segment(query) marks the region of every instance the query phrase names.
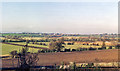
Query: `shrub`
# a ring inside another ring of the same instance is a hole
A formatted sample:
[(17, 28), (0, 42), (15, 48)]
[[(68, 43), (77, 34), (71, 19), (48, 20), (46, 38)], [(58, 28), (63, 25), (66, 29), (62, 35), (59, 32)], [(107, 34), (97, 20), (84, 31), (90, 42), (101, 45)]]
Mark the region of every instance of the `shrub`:
[(39, 44), (42, 45), (42, 43)]
[(96, 46), (99, 46), (99, 44), (96, 44)]
[(17, 51), (15, 50), (13, 51), (10, 52), (10, 53), (12, 56), (12, 58), (16, 57), (14, 56), (17, 55)]
[(43, 44), (44, 46), (48, 46), (44, 43)]
[(94, 48), (90, 47), (89, 50), (96, 50), (96, 48)]
[(67, 52), (70, 52), (70, 49), (66, 49), (63, 51)]
[(102, 49), (106, 49), (106, 47), (102, 47)]
[(38, 53), (41, 53), (41, 50), (38, 50)]
[(87, 48), (82, 48), (84, 52), (85, 50), (86, 52)]
[(45, 51), (43, 50), (40, 52), (45, 53)]
[(71, 45), (71, 43), (67, 43), (67, 45)]
[(116, 47), (116, 49), (120, 49), (120, 44), (117, 44)]
[(112, 46), (109, 46), (109, 49), (112, 49)]
[(98, 48), (98, 50), (102, 50), (102, 48)]
[(88, 67), (94, 67), (94, 63), (88, 63)]
[(72, 49), (72, 51), (76, 51), (76, 49)]

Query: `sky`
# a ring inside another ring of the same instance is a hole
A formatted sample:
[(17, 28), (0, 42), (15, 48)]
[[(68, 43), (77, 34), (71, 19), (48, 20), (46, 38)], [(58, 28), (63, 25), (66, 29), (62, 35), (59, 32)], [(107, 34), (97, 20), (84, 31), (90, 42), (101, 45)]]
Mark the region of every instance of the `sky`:
[(69, 33), (79, 33), (83, 34), (100, 33), (117, 33), (118, 31), (118, 6), (116, 2), (6, 2), (2, 3), (2, 32), (50, 32)]

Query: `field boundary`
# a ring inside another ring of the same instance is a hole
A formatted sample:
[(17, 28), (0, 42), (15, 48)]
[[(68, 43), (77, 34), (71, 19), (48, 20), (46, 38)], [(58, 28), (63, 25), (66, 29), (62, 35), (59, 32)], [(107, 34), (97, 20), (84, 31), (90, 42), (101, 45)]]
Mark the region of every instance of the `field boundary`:
[[(4, 44), (8, 44), (12, 45), (21, 46), (25, 47), (25, 45), (17, 44), (10, 43), (4, 42), (2, 42)], [(47, 48), (41, 47), (31, 46), (27, 46), (27, 47), (40, 49), (49, 49)], [(1, 43), (1, 42), (0, 42), (0, 43)]]

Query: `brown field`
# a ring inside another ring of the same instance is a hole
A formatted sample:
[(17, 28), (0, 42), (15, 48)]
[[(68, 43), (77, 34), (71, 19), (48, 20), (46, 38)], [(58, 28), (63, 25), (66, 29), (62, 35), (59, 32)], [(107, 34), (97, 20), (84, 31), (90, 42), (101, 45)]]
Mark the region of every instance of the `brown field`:
[[(97, 62), (114, 62), (118, 61), (118, 51), (120, 50), (116, 49), (112, 49), (110, 50), (104, 50), (90, 51), (73, 52), (64, 52), (50, 53), (40, 53), (38, 57), (39, 57), (39, 60), (37, 64), (38, 65), (44, 66), (45, 65), (53, 65), (55, 64), (60, 65), (63, 60), (67, 65), (69, 62), (83, 63), (87, 62), (86, 63), (94, 62), (92, 63)], [(14, 65), (12, 64), (12, 60), (10, 59), (2, 59), (2, 63), (3, 67), (12, 67), (17, 65), (17, 59), (13, 59)]]

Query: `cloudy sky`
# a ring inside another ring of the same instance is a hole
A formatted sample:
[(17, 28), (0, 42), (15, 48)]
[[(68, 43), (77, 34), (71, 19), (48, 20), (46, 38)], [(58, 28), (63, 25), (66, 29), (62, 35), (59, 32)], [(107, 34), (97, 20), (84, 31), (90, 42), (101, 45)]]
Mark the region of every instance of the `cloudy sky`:
[(70, 33), (81, 33), (85, 34), (94, 33), (117, 33), (118, 29), (118, 6), (116, 2), (4, 2), (2, 5), (2, 32), (51, 32)]

